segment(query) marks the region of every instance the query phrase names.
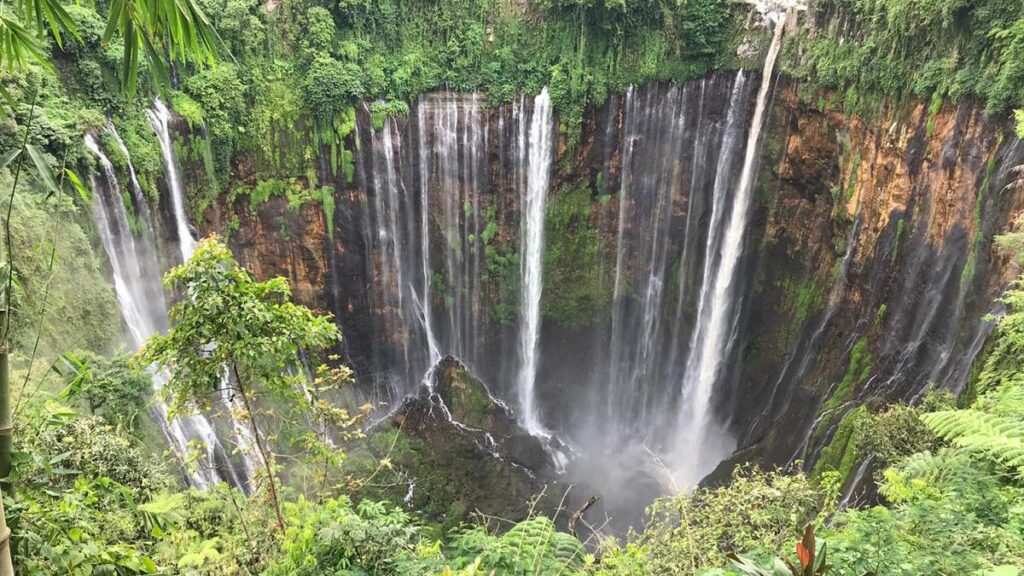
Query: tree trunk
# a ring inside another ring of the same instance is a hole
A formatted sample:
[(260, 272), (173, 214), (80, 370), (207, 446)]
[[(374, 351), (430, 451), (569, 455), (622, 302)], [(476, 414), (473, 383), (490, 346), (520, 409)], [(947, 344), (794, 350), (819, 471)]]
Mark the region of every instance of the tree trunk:
[[(0, 343), (0, 479), (4, 480), (3, 489), (8, 494), (12, 494), (12, 485), (9, 478), (12, 466), (11, 462), (12, 440), (12, 420), (9, 375), (9, 361), (6, 343)], [(4, 315), (0, 313), (0, 319)]]
[(277, 527), (280, 531), (284, 530), (285, 526), (279, 498), (277, 492), (276, 481), (269, 453), (264, 445), (263, 440), (260, 434), (252, 407), (239, 373), (236, 368), (235, 374), (239, 392), (245, 407), (256, 445), (266, 469), (270, 495), (274, 505), (277, 523)]
[[(0, 346), (0, 477), (6, 480), (4, 484), (4, 492), (9, 493), (13, 491), (13, 486), (9, 480), (11, 467), (12, 429), (11, 400), (10, 395), (8, 345), (4, 341)], [(14, 576), (10, 545), (10, 530), (7, 526), (2, 497), (0, 497), (0, 576)], [(4, 315), (0, 313), (0, 319)]]

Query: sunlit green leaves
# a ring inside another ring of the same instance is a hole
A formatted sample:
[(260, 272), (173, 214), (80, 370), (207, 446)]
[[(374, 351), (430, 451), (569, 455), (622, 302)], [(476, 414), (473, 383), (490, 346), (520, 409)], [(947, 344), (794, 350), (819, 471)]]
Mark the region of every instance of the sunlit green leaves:
[(59, 193), (59, 187), (47, 160), (42, 151), (32, 144), (27, 144), (25, 147), (26, 151), (31, 159), (34, 167), (33, 173), (37, 180), (46, 192), (48, 197)]
[(5, 70), (9, 70), (25, 66), (28, 62), (34, 62), (39, 64), (48, 65), (47, 55), (40, 41), (15, 19), (7, 15), (0, 15), (0, 64)]
[(21, 14), (28, 20), (35, 24), (37, 36), (44, 34), (44, 28), (48, 27), (59, 46), (63, 43), (62, 29), (76, 38), (78, 34), (76, 24), (66, 11), (59, 0), (15, 0), (16, 11)]
[(155, 80), (166, 85), (169, 78), (169, 62), (212, 64), (217, 51), (217, 37), (207, 18), (194, 0), (112, 0), (107, 26), (102, 41), (109, 42), (117, 36), (124, 40), (124, 53), (121, 66), (121, 76), (122, 88), (129, 94), (136, 92), (140, 53), (145, 53)]
[(90, 189), (84, 185), (78, 175), (72, 169), (65, 169), (65, 174), (82, 201), (87, 206), (91, 205), (92, 197), (92, 193)]
[[(62, 44), (63, 34), (68, 33), (75, 37), (79, 36), (75, 23), (58, 0), (16, 0), (14, 12), (0, 15), (0, 70), (9, 71), (21, 68), (32, 62), (50, 68), (48, 52), (40, 38), (47, 27), (59, 46)], [(0, 87), (0, 95), (9, 105), (13, 106), (13, 99), (5, 87)], [(0, 106), (0, 114), (7, 114)]]
[(300, 364), (300, 349), (319, 350), (335, 345), (339, 336), (338, 330), (329, 317), (317, 316), (306, 308), (290, 302), (291, 291), (283, 277), (258, 283), (236, 262), (229, 249), (215, 237), (200, 242), (190, 261), (171, 270), (163, 279), (167, 285), (183, 289), (188, 296), (173, 307), (170, 313), (174, 325), (167, 334), (153, 336), (140, 354), (146, 364), (153, 362), (171, 371), (172, 378), (164, 389), (175, 408), (209, 403), (211, 392), (220, 386), (224, 368), (229, 367), (250, 386), (261, 388), (265, 392), (291, 397), (294, 392), (286, 372), (288, 367)]
[[(166, 84), (169, 77), (169, 63), (212, 63), (217, 52), (217, 36), (198, 4), (192, 0), (112, 0), (103, 40), (104, 44), (121, 37), (125, 43), (121, 63), (121, 80), (123, 89), (130, 94), (136, 92), (140, 58), (145, 57), (154, 78), (157, 82)], [(31, 61), (49, 67), (49, 54), (40, 39), (46, 30), (60, 46), (66, 33), (78, 38), (77, 24), (58, 0), (16, 0), (14, 13), (0, 16), (0, 68), (10, 70), (23, 67)], [(9, 101), (9, 95), (4, 92), (3, 97)]]

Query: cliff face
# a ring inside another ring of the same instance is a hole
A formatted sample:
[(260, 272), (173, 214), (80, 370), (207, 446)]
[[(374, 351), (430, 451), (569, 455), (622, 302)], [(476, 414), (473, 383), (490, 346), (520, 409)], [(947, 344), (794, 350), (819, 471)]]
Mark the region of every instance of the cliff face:
[[(884, 110), (872, 119), (849, 117), (829, 107), (826, 95), (801, 98), (799, 87), (783, 80), (776, 88), (759, 150), (758, 179), (737, 284), (729, 288), (736, 312), (714, 395), (715, 414), (746, 455), (775, 463), (814, 458), (849, 409), (874, 398), (914, 401), (933, 385), (959, 391), (989, 329), (981, 320), (1017, 269), (991, 243), (1021, 211), (1021, 192), (1003, 189), (1012, 179), (1010, 168), (1024, 161), (1024, 148), (1001, 122), (986, 118), (969, 102), (930, 114), (925, 106)], [(230, 241), (241, 261), (259, 276), (288, 276), (300, 302), (336, 315), (346, 337), (346, 352), (367, 390), (393, 402), (419, 384), (435, 353), (454, 354), (502, 398), (514, 402), (519, 360), (522, 201), (529, 170), (531, 99), (496, 108), (476, 96), (434, 92), (421, 98), (406, 117), (375, 124), (364, 109), (346, 146), (353, 154), (353, 178), (321, 168), (319, 178), (336, 189), (332, 211), (312, 201), (292, 209), (281, 196), (251, 208), (245, 199), (211, 209), (204, 229), (230, 231)], [(671, 452), (704, 276), (720, 257), (715, 225), (720, 209), (731, 201), (759, 77), (729, 74), (678, 86), (652, 85), (615, 96), (586, 116), (581, 143), (572, 149), (557, 141), (544, 224), (541, 353), (536, 385), (542, 422), (589, 451), (613, 451), (638, 442)]]
[(1009, 227), (1021, 210), (1021, 191), (1005, 187), (1013, 180), (1011, 168), (1022, 162), (1020, 141), (1001, 123), (987, 118), (971, 103), (945, 107), (931, 115), (924, 105), (884, 111), (874, 119), (850, 118), (825, 106), (822, 110), (800, 101), (795, 86), (780, 88), (765, 147), (763, 181), (775, 193), (760, 206), (761, 235), (753, 252), (761, 268), (751, 304), (749, 362), (736, 397), (736, 421), (746, 423), (743, 444), (760, 444), (769, 460), (779, 462), (796, 457), (812, 462), (846, 412), (874, 398), (917, 402), (929, 388), (942, 387), (959, 393), (991, 327), (981, 317), (995, 310), (993, 301), (1019, 271), (1010, 258), (993, 250), (992, 237)]

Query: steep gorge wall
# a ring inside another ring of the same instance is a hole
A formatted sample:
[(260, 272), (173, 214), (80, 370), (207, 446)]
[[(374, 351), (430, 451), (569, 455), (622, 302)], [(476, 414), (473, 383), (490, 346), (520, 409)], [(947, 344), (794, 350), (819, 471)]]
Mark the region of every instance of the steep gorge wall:
[(961, 391), (989, 328), (980, 318), (993, 309), (993, 300), (1017, 272), (1009, 257), (994, 252), (991, 238), (1012, 223), (1020, 208), (1020, 191), (1004, 189), (1022, 158), (1019, 142), (1000, 122), (988, 119), (968, 103), (929, 114), (923, 105), (883, 112), (873, 119), (850, 118), (834, 110), (800, 101), (793, 86), (778, 92), (773, 133), (769, 132), (762, 186), (774, 192), (762, 206), (759, 221), (764, 231), (756, 246), (756, 260), (769, 264), (759, 276), (749, 324), (752, 331), (744, 385), (737, 394), (737, 422), (745, 422), (744, 444), (760, 444), (771, 461), (784, 462), (794, 458), (813, 460), (849, 410), (874, 398), (916, 402), (931, 385)]
[[(827, 94), (801, 97), (799, 87), (784, 79), (776, 89), (761, 148), (756, 210), (747, 230), (734, 352), (718, 390), (718, 412), (749, 456), (776, 463), (814, 458), (850, 408), (874, 398), (913, 401), (931, 384), (959, 390), (988, 331), (981, 318), (1017, 270), (992, 248), (992, 236), (1008, 227), (1022, 206), (1018, 190), (1002, 191), (1024, 154), (1015, 135), (968, 103), (931, 113), (923, 106), (886, 110), (871, 119), (851, 118), (827, 106)], [(365, 385), (373, 382), (384, 399), (410, 390), (428, 362), (422, 327), (408, 299), (427, 292), (440, 339), (504, 398), (510, 399), (516, 356), (519, 215), (517, 128), (530, 111), (529, 99), (497, 108), (471, 96), (437, 93), (424, 96), (407, 116), (376, 125), (364, 109), (346, 146), (355, 154), (353, 179), (321, 169), (320, 180), (335, 183), (332, 227), (318, 202), (290, 209), (282, 196), (250, 208), (246, 198), (210, 210), (206, 230), (234, 229), (229, 237), (241, 260), (259, 276), (284, 275), (290, 279), (300, 301), (337, 316), (345, 334), (347, 353)], [(559, 145), (548, 203), (539, 392), (545, 423), (582, 441), (596, 430), (666, 446), (666, 423), (681, 391), (678, 370), (688, 344), (717, 176), (735, 174), (737, 158), (722, 157), (735, 74), (675, 86), (652, 85), (615, 97), (586, 115), (579, 147)], [(746, 92), (735, 103), (736, 122), (746, 123), (753, 100)], [(423, 203), (430, 207), (423, 227)]]

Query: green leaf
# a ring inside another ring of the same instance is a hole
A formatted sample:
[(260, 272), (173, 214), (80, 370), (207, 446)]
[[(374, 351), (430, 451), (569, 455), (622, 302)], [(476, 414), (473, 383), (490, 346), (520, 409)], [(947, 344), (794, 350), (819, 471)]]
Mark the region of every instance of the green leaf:
[(0, 63), (9, 70), (24, 67), (30, 60), (48, 68), (52, 67), (43, 46), (38, 39), (34, 36), (16, 20), (8, 15), (0, 15)]
[(25, 147), (35, 167), (34, 173), (37, 179), (47, 190), (47, 197), (59, 193), (59, 188), (57, 184), (52, 171), (42, 152), (32, 144), (27, 144)]
[(17, 0), (15, 4), (20, 14), (29, 16), (36, 28), (36, 33), (42, 35), (47, 26), (50, 30), (58, 46), (62, 46), (62, 29), (79, 39), (76, 23), (66, 11), (59, 0)]
[(0, 169), (6, 168), (13, 160), (21, 154), (22, 150), (21, 148), (17, 148), (9, 151), (0, 156)]
[(84, 185), (76, 173), (70, 169), (65, 169), (65, 173), (85, 205), (90, 207), (92, 198), (92, 191)]
[[(0, 84), (0, 97), (7, 105), (9, 107), (13, 109), (16, 104), (6, 86)], [(10, 116), (5, 106), (0, 106), (0, 119), (6, 120), (10, 118)]]
[(144, 51), (154, 79), (163, 87), (169, 83), (169, 66), (165, 59), (182, 63), (213, 63), (217, 52), (217, 35), (199, 6), (191, 0), (173, 0), (157, 2), (136, 2), (132, 0), (113, 0), (103, 38), (105, 44), (120, 35), (125, 43), (121, 69), (121, 84), (124, 91), (131, 96), (136, 90), (140, 50)]

